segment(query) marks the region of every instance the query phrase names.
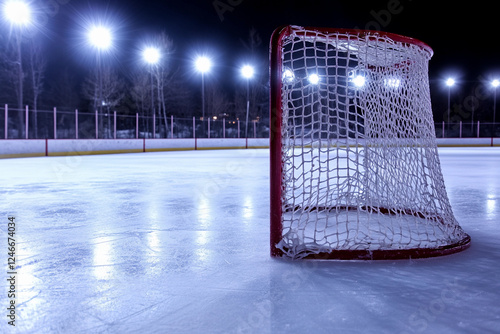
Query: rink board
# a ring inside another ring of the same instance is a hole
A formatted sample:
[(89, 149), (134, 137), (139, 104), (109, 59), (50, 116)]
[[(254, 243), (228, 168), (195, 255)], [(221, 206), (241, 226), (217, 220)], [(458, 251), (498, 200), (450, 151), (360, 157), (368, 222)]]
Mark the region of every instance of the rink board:
[[(84, 155), (103, 154), (130, 153), (165, 151), (192, 150), (231, 149), (260, 148), (269, 148), (269, 138), (196, 138), (174, 139), (142, 139), (12, 139), (0, 140), (0, 158), (12, 158), (46, 156)], [(500, 138), (436, 138), (437, 146), (444, 147), (477, 147), (500, 146)]]

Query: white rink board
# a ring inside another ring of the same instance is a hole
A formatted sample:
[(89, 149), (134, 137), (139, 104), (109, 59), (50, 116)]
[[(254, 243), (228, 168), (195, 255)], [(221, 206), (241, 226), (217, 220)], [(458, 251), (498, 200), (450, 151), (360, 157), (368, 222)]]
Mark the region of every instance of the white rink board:
[(95, 139), (79, 140), (63, 139), (61, 140), (48, 140), (48, 155), (67, 155), (71, 153), (78, 155), (86, 154), (121, 153), (141, 152), (143, 149), (143, 139)]
[(234, 148), (246, 148), (246, 139), (242, 138), (198, 138), (197, 141), (197, 149), (213, 149)]
[(145, 148), (146, 152), (157, 151), (180, 150), (190, 150), (195, 149), (195, 139), (191, 138), (180, 139), (145, 139)]
[(483, 147), (492, 146), (500, 146), (500, 138), (438, 138), (437, 141), (438, 146), (444, 147), (449, 146), (449, 147), (458, 146), (485, 146)]
[(23, 157), (44, 156), (46, 151), (46, 140), (29, 139), (25, 140), (20, 139), (12, 140), (8, 139), (6, 140), (0, 140), (0, 158)]
[[(16, 139), (0, 140), (0, 158), (32, 157), (48, 155), (77, 155), (145, 152), (157, 151), (219, 149), (256, 148), (269, 148), (269, 138), (198, 138), (172, 139), (168, 139), (56, 139), (30, 139), (26, 140), (20, 139)], [(500, 138), (437, 138), (437, 145), (443, 147), (450, 146), (465, 147), (500, 146)]]
[(269, 148), (269, 138), (249, 138), (248, 141), (248, 148)]

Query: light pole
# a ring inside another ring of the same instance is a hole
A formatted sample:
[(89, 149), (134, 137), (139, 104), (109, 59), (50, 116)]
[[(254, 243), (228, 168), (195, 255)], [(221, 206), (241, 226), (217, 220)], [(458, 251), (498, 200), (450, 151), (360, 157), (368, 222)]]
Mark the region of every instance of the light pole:
[(498, 79), (494, 79), (491, 83), (492, 87), (494, 88), (494, 92), (493, 117), (493, 131), (492, 136), (495, 136), (496, 122), (496, 95), (497, 87), (500, 85), (500, 81)]
[(494, 89), (494, 97), (493, 114), (493, 123), (497, 122), (496, 121), (496, 93), (497, 89), (496, 88), (500, 85), (500, 81), (496, 79), (491, 82), (492, 86)]
[(197, 71), (201, 73), (202, 81), (202, 118), (204, 121), (205, 117), (205, 96), (204, 79), (204, 75), (210, 70), (212, 66), (212, 62), (211, 61), (208, 57), (204, 56), (201, 56), (196, 59), (195, 63), (195, 67)]
[(23, 80), (24, 76), (22, 63), (21, 38), (22, 28), (31, 24), (31, 10), (28, 4), (22, 1), (14, 0), (4, 2), (3, 9), (3, 16), (12, 26), (16, 26), (18, 28), (16, 32), (17, 59), (18, 71), (18, 103), (20, 124), (22, 124), (23, 96)]
[[(109, 28), (101, 25), (93, 25), (88, 29), (87, 34), (88, 40), (91, 46), (97, 49), (97, 62), (98, 84), (99, 99), (98, 103), (100, 116), (102, 116), (102, 107), (104, 102), (103, 99), (103, 87), (102, 60), (101, 58), (102, 52), (107, 50), (111, 47), (112, 43), (112, 37), (111, 32)], [(108, 116), (108, 127), (109, 125), (109, 114)]]
[[(159, 52), (158, 48), (153, 47), (149, 47), (143, 50), (143, 57), (144, 61), (150, 65), (150, 69), (151, 89), (151, 110), (153, 117), (155, 116), (154, 99), (154, 89), (153, 70), (153, 66), (155, 66), (159, 61), (161, 57), (160, 50)], [(148, 128), (149, 126), (149, 120), (148, 122)]]
[(253, 77), (254, 73), (254, 69), (251, 65), (246, 65), (241, 68), (241, 72), (242, 76), (246, 79), (247, 97), (246, 112), (245, 133), (245, 138), (248, 138), (248, 127), (249, 109), (249, 105), (250, 101), (249, 100), (250, 96), (249, 91), (249, 80)]
[(455, 85), (455, 81), (453, 78), (449, 78), (446, 80), (446, 84), (448, 88), (448, 102), (447, 117), (447, 121), (448, 129), (450, 126), (450, 120), (451, 102), (451, 87)]

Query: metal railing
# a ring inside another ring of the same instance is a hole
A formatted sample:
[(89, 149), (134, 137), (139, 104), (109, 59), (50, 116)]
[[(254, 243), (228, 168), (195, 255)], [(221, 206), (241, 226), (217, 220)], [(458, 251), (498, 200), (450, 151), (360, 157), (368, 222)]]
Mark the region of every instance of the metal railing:
[(56, 108), (50, 111), (46, 110), (33, 111), (28, 108), (21, 110), (5, 106), (4, 111), (0, 113), (0, 139), (104, 139), (139, 138), (269, 138), (269, 124), (264, 120), (249, 120), (247, 128), (245, 122), (238, 119), (222, 118), (208, 118), (202, 119), (194, 117), (186, 118), (169, 116), (165, 118), (156, 116), (145, 116), (138, 113), (131, 115), (123, 115), (116, 112), (100, 112), (61, 111)]
[[(210, 118), (203, 119), (194, 117), (187, 118), (172, 116), (162, 117), (140, 115), (136, 113), (132, 115), (124, 115), (113, 112), (97, 112), (61, 111), (56, 109), (33, 111), (27, 107), (23, 110), (15, 109), (5, 105), (3, 112), (0, 112), (0, 139), (92, 139), (149, 138), (269, 138), (269, 122), (268, 117), (249, 121), (247, 128), (244, 120), (225, 118), (218, 119)], [(436, 138), (479, 138), (500, 137), (500, 123), (474, 121), (476, 122), (459, 122), (434, 122)]]
[(500, 123), (486, 122), (477, 121), (473, 122), (451, 122), (450, 123), (442, 122), (435, 123), (436, 138), (481, 138), (500, 137)]

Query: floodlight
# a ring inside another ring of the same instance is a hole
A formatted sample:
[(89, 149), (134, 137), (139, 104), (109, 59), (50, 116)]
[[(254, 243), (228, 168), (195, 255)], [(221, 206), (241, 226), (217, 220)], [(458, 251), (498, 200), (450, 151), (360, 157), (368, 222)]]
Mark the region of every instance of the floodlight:
[(446, 81), (446, 85), (449, 87), (453, 86), (455, 84), (455, 80), (452, 78), (448, 78)]
[(287, 69), (284, 70), (282, 75), (283, 79), (282, 77), (283, 82), (287, 83), (288, 84), (292, 83), (295, 79), (295, 76), (292, 70), (287, 68)]
[(149, 64), (153, 65), (157, 63), (158, 63), (159, 60), (161, 56), (159, 51), (157, 48), (153, 47), (149, 47), (143, 50), (143, 57), (145, 61)]
[(30, 24), (31, 20), (31, 10), (28, 4), (22, 1), (15, 0), (11, 0), (6, 2), (3, 6), (4, 17), (13, 24), (26, 26), (26, 25)]
[(108, 49), (111, 45), (112, 41), (112, 37), (110, 29), (106, 27), (102, 26), (94, 26), (89, 29), (88, 34), (88, 38), (90, 43), (94, 46), (99, 49), (104, 49), (102, 50)]
[(242, 76), (247, 79), (249, 79), (253, 77), (254, 73), (254, 69), (253, 67), (249, 65), (246, 65), (242, 67), (241, 72)]
[(361, 75), (356, 75), (358, 76), (354, 77), (352, 81), (356, 87), (360, 87), (364, 86), (366, 81), (365, 77)]
[(495, 88), (499, 86), (500, 85), (500, 81), (496, 79), (494, 79), (491, 83), (491, 85)]
[(315, 73), (312, 74), (308, 76), (308, 80), (311, 84), (315, 85), (319, 83), (320, 79), (318, 75)]
[(384, 83), (387, 87), (396, 89), (397, 87), (398, 89), (401, 84), (401, 80), (399, 78), (395, 77), (391, 77), (384, 79)]
[(195, 66), (198, 72), (204, 73), (208, 72), (211, 68), (212, 64), (210, 59), (208, 57), (204, 56), (201, 56), (197, 58), (195, 62)]

